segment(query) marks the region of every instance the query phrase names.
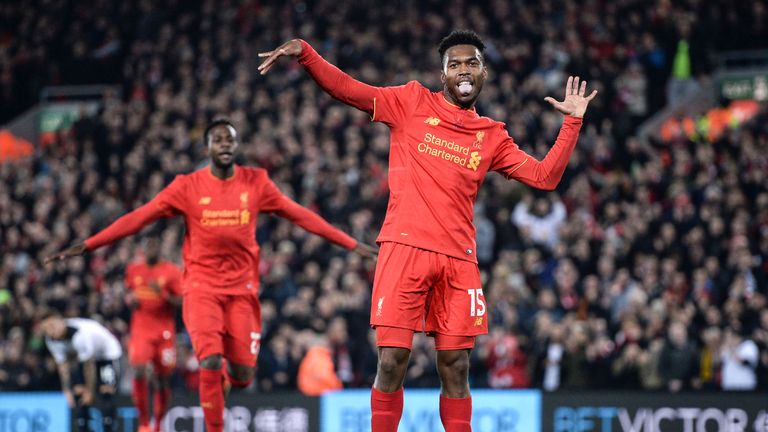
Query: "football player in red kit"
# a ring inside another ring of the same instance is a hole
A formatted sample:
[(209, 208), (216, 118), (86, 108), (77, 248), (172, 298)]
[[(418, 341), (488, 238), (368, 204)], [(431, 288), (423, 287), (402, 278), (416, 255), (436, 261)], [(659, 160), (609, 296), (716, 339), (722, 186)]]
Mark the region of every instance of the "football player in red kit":
[(376, 87), (357, 81), (326, 61), (305, 41), (296, 38), (271, 51), (258, 54), (266, 58), (258, 69), (264, 75), (282, 55), (295, 57), (322, 89), (336, 99), (368, 113), (373, 121), (380, 121), (390, 128), (389, 186), (390, 192), (387, 213), (377, 241), (381, 247), (374, 280), (370, 324), (375, 327), (379, 352), (377, 373), (371, 396), (372, 432), (396, 432), (402, 413), (404, 380), (414, 331), (424, 331), (435, 338), (438, 371), (441, 381), (440, 417), (447, 432), (471, 431), (471, 400), (468, 382), (469, 354), (476, 336), (487, 333), (486, 307), (477, 266), (473, 206), (487, 172), (493, 171), (536, 188), (551, 190), (559, 183), (576, 143), (586, 108), (597, 92), (586, 95), (586, 84), (577, 77), (568, 78), (564, 100), (544, 99), (566, 116), (554, 145), (543, 160), (537, 160), (520, 149), (508, 134), (504, 124), (478, 114), (475, 105), (488, 74), (483, 53), (485, 43), (472, 31), (455, 31), (443, 39), (438, 49), (441, 65), (442, 91), (434, 92), (415, 81), (392, 87)]
[(168, 407), (171, 395), (170, 378), (176, 363), (175, 338), (176, 333), (175, 324), (176, 308), (181, 306), (181, 295), (182, 271), (175, 264), (161, 259), (160, 241), (154, 237), (147, 237), (144, 246), (144, 261), (130, 264), (126, 269), (125, 284), (127, 289), (126, 300), (132, 310), (129, 347), (129, 363), (134, 371), (132, 398), (139, 415), (139, 432), (150, 432), (149, 393), (150, 383), (154, 389), (154, 431), (160, 431), (160, 423)]
[[(205, 417), (206, 430), (211, 432), (223, 431), (224, 380), (237, 387), (247, 387), (251, 382), (259, 348), (261, 323), (258, 296), (258, 276), (259, 246), (254, 238), (258, 213), (274, 213), (334, 243), (363, 256), (375, 257), (375, 248), (357, 241), (331, 225), (317, 214), (301, 206), (283, 194), (271, 180), (264, 169), (240, 166), (233, 162), (239, 145), (236, 129), (228, 120), (216, 120), (206, 128), (204, 136), (211, 162), (208, 166), (186, 175), (179, 175), (150, 202), (123, 216), (108, 227), (79, 244), (51, 256), (49, 261), (80, 255), (137, 232), (143, 227), (163, 217), (184, 216), (186, 228), (183, 250), (184, 263), (183, 292), (183, 320), (200, 363), (200, 401)], [(222, 357), (228, 362), (222, 381)]]

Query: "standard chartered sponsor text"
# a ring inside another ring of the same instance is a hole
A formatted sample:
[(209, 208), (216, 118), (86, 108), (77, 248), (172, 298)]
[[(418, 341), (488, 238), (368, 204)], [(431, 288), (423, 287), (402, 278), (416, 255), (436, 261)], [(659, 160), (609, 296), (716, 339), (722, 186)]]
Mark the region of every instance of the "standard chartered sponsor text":
[(242, 215), (241, 212), (247, 212), (247, 210), (239, 210), (235, 209), (229, 210), (213, 210), (205, 209), (202, 213), (201, 224), (205, 226), (233, 226), (246, 224), (249, 217), (249, 215)]
[[(467, 165), (470, 158), (470, 151), (469, 147), (456, 144), (455, 141), (448, 141), (440, 138), (430, 133), (425, 133), (423, 142), (418, 144), (417, 148), (419, 152), (423, 153), (455, 163), (463, 167), (473, 168)], [(472, 156), (479, 161), (480, 157), (476, 155)]]

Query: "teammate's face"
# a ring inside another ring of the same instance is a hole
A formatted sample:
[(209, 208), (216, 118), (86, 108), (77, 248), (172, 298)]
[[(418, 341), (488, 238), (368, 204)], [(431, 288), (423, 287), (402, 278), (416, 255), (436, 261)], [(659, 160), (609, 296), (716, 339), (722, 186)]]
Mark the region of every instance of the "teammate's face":
[(226, 169), (230, 167), (234, 162), (235, 153), (238, 147), (237, 134), (234, 128), (228, 125), (220, 125), (215, 127), (210, 131), (208, 139), (208, 152), (213, 164), (220, 168)]
[(444, 85), (444, 92), (449, 101), (468, 109), (473, 106), (480, 93), (484, 82), (487, 77), (487, 70), (480, 52), (474, 45), (455, 45), (447, 50), (443, 58), (443, 67), (441, 75), (441, 79)]

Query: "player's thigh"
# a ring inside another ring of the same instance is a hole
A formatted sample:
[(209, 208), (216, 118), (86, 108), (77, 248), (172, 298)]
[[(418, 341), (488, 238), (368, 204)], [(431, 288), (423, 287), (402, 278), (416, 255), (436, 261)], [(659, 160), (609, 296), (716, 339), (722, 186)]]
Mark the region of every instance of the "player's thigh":
[(419, 331), (423, 330), (423, 321), (425, 313), (425, 306), (433, 277), (433, 261), (434, 253), (413, 247), (391, 242), (384, 242), (380, 249), (375, 272), (370, 316), (372, 326), (396, 327)]
[(161, 337), (157, 341), (154, 347), (154, 351), (152, 360), (154, 372), (158, 377), (166, 377), (171, 375), (176, 365), (176, 352), (174, 332), (170, 330), (163, 330)]
[(114, 394), (117, 389), (120, 377), (120, 369), (119, 360), (105, 360), (96, 362), (96, 368), (97, 388), (99, 393), (104, 394)]
[(226, 305), (224, 345), (224, 356), (232, 363), (245, 366), (254, 366), (260, 348), (261, 334), (261, 328), (260, 315), (256, 312), (260, 308), (257, 296), (253, 293), (240, 295), (230, 296)]
[(443, 255), (444, 271), (439, 281), (433, 287), (433, 295), (431, 295), (426, 318), (426, 329), (429, 334), (434, 335), (438, 334), (442, 335), (460, 337), (470, 337), (488, 333), (487, 306), (481, 285), (479, 269), (477, 264), (449, 257)]
[(128, 346), (128, 356), (129, 364), (133, 367), (147, 365), (152, 360), (155, 350), (155, 339), (152, 334), (146, 333), (135, 332), (130, 335)]
[(182, 311), (184, 323), (190, 336), (195, 353), (199, 361), (210, 356), (223, 353), (223, 339), (225, 331), (225, 305), (228, 296), (225, 296), (202, 292), (192, 291), (184, 295)]

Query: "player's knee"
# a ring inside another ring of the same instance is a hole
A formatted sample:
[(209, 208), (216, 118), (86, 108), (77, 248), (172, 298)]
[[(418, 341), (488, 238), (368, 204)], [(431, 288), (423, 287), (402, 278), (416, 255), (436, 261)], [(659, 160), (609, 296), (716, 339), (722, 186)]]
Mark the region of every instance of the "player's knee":
[(146, 378), (148, 374), (148, 370), (146, 366), (144, 365), (137, 365), (139, 366), (134, 366), (134, 376), (139, 379)]
[(231, 364), (232, 372), (230, 376), (230, 380), (233, 386), (239, 388), (245, 388), (249, 386), (253, 380), (254, 375), (254, 371), (252, 367), (246, 367), (246, 366)]
[(381, 350), (378, 360), (378, 367), (380, 374), (387, 376), (396, 376), (403, 372), (407, 365), (409, 354), (408, 350), (402, 349), (385, 349), (387, 348)]
[(220, 354), (215, 354), (204, 358), (200, 362), (200, 367), (211, 370), (217, 370), (221, 369), (222, 363), (222, 358)]
[(470, 363), (468, 353), (463, 351), (452, 351), (450, 352), (440, 352), (438, 355), (438, 370), (443, 380), (451, 380), (464, 381), (467, 379)]

